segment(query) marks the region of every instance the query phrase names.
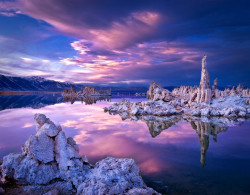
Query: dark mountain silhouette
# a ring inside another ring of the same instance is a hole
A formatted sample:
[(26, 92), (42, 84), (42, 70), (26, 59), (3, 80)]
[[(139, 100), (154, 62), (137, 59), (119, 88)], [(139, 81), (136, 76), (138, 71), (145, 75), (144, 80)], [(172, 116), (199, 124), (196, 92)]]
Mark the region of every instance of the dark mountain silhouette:
[[(38, 91), (63, 92), (65, 88), (69, 88), (68, 89), (72, 86), (77, 90), (75, 91), (79, 91), (86, 86), (90, 86), (89, 85), (83, 84), (76, 84), (68, 82), (60, 82), (52, 80), (48, 80), (41, 77), (36, 76), (28, 77), (16, 77), (1, 75), (0, 73), (0, 91)], [(146, 93), (148, 89), (148, 87), (135, 87), (111, 86), (113, 87), (107, 86), (92, 86), (94, 87), (98, 90), (107, 90), (111, 89), (112, 94), (118, 94), (116, 93), (123, 94)], [(171, 91), (176, 87), (173, 86), (169, 86), (167, 87), (163, 87)]]
[(15, 77), (0, 75), (0, 90), (3, 91), (53, 91), (57, 92), (58, 91), (62, 91), (66, 88), (70, 88), (73, 85), (76, 90), (80, 90), (85, 85), (81, 84), (74, 84), (62, 82), (59, 82), (51, 80), (47, 80), (41, 77), (34, 76), (32, 77)]

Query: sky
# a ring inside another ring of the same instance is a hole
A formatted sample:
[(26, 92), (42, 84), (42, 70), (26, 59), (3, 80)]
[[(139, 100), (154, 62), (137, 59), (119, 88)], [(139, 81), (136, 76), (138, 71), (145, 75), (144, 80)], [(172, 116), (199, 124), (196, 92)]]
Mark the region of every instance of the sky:
[(210, 74), (210, 84), (217, 77), (219, 86), (229, 86), (241, 83), (245, 86), (250, 86), (250, 1), (245, 0), (163, 0), (50, 0), (0, 0), (0, 74), (15, 76), (39, 76), (56, 81), (116, 86), (148, 86), (153, 80), (165, 86), (199, 85), (201, 68), (201, 59), (203, 54), (207, 54), (207, 68)]

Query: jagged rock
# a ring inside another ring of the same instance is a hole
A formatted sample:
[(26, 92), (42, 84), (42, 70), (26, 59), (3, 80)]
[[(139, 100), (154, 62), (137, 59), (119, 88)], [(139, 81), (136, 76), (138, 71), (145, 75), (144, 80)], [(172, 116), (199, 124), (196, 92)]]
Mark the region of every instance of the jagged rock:
[(45, 115), (41, 114), (35, 114), (34, 119), (35, 119), (37, 123), (37, 127), (38, 129), (44, 124), (45, 124), (48, 119), (47, 119)]
[(156, 194), (156, 192), (150, 188), (147, 188), (139, 174), (139, 169), (135, 164), (134, 160), (130, 159), (118, 159), (111, 157), (107, 157), (107, 158), (97, 163), (95, 167), (92, 171), (92, 173), (88, 180), (83, 183), (78, 187), (77, 192), (78, 195), (82, 195), (89, 194), (87, 195), (104, 194), (124, 194), (131, 189), (136, 188), (140, 188), (137, 190), (144, 188), (148, 190), (144, 192), (150, 191)]
[(29, 156), (25, 156), (25, 154), (8, 154), (10, 155), (4, 157), (2, 167), (1, 165), (2, 173), (2, 180), (4, 181), (9, 178), (12, 178), (18, 181), (19, 183), (24, 184), (47, 184), (52, 180), (58, 177), (58, 172), (55, 164), (39, 164), (39, 162)]
[(54, 159), (54, 142), (52, 138), (48, 137), (46, 133), (43, 131), (39, 131), (39, 132), (37, 136), (31, 135), (27, 141), (25, 143), (22, 149), (23, 149), (24, 153), (25, 153), (28, 155), (33, 157), (39, 161), (45, 163), (52, 162)]
[(201, 73), (200, 88), (203, 89), (208, 89), (209, 87), (210, 80), (208, 70), (207, 72), (206, 63), (206, 59), (207, 57), (204, 53), (202, 60), (202, 69)]
[(51, 184), (45, 185), (35, 185), (21, 186), (23, 194), (27, 194), (32, 195), (36, 194), (37, 195), (41, 194), (41, 195), (53, 193), (58, 192), (58, 194), (62, 195), (75, 194), (76, 192), (76, 191), (72, 186), (71, 182), (59, 181), (58, 181)]
[(193, 109), (191, 112), (191, 115), (196, 116), (200, 116), (201, 114), (201, 110), (197, 109)]
[(125, 195), (140, 195), (142, 194), (153, 195), (151, 194), (155, 195), (160, 194), (156, 192), (151, 188), (132, 188), (134, 189), (130, 189), (127, 193), (126, 191)]
[[(35, 136), (33, 135), (26, 141), (23, 147), (23, 152), (18, 154), (9, 154), (3, 158), (3, 162), (0, 168), (1, 172), (1, 180), (4, 182), (15, 180), (19, 186), (12, 192), (20, 194), (69, 194), (76, 193), (76, 189), (79, 187), (79, 195), (85, 191), (91, 194), (106, 192), (112, 193), (119, 192), (123, 193), (135, 187), (139, 187), (147, 188), (139, 174), (139, 170), (138, 168), (132, 159), (119, 159), (110, 157), (98, 163), (94, 166), (88, 163), (86, 157), (79, 157), (79, 149), (75, 141), (71, 137), (67, 138), (66, 137), (60, 126), (57, 126), (44, 115), (40, 114), (36, 114), (35, 119), (37, 123), (37, 132)], [(124, 100), (125, 105), (130, 103)], [(116, 178), (120, 183), (116, 183)], [(86, 186), (84, 189), (80, 186)]]
[(45, 134), (50, 137), (54, 137), (63, 129), (59, 126), (57, 126), (44, 115), (40, 114), (35, 114), (34, 119), (36, 120), (37, 124), (37, 132), (42, 132), (47, 133)]
[(218, 81), (217, 77), (214, 81), (214, 89), (217, 89), (218, 85)]
[(148, 91), (147, 92), (147, 97), (150, 101), (151, 100), (155, 101), (162, 100), (167, 102), (172, 100), (173, 98), (172, 94), (171, 93), (171, 92), (166, 89), (162, 88), (159, 84), (153, 81), (150, 86)]
[(210, 110), (209, 108), (205, 108), (201, 110), (201, 115), (204, 116), (209, 116)]
[(62, 130), (57, 136), (55, 139), (55, 148), (56, 160), (59, 165), (60, 170), (65, 171), (67, 171), (68, 167), (73, 165), (72, 164), (71, 159), (76, 158), (80, 158), (80, 157), (77, 150), (75, 150), (75, 149), (72, 145), (68, 144), (67, 139), (64, 132)]
[(59, 195), (59, 191), (56, 189), (54, 189), (44, 194), (45, 195)]

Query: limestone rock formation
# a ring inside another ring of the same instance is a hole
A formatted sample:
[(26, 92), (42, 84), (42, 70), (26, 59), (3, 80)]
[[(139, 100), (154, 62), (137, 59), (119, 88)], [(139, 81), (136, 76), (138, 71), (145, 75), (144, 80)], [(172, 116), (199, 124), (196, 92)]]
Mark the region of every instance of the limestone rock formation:
[(73, 138), (66, 138), (65, 134), (60, 126), (56, 126), (52, 121), (42, 114), (36, 114), (34, 118), (35, 118), (37, 125), (37, 131), (36, 135), (32, 135), (25, 143), (22, 149), (22, 153), (10, 154), (4, 157), (2, 165), (0, 166), (1, 174), (1, 180), (5, 183), (14, 180), (19, 185), (19, 194), (53, 194), (57, 193), (62, 194), (70, 194), (74, 193), (83, 194), (122, 194), (127, 193), (131, 190), (145, 192), (144, 194), (154, 193), (157, 194), (153, 189), (147, 188), (139, 174), (139, 169), (132, 159), (118, 159), (110, 157), (99, 162), (94, 166), (88, 163), (86, 157), (79, 157), (79, 149)]
[(209, 74), (207, 70), (206, 63), (206, 59), (207, 57), (204, 53), (202, 60), (202, 69), (201, 73), (200, 88), (203, 89), (207, 89), (211, 86), (209, 85), (210, 81)]
[(237, 117), (250, 117), (250, 106), (245, 103), (243, 99), (237, 96), (228, 96), (224, 98), (213, 99), (210, 104), (201, 103), (199, 104), (195, 104), (191, 106), (186, 106), (181, 103), (181, 101), (173, 100), (167, 103), (161, 100), (157, 101), (152, 101), (132, 102), (124, 99), (119, 103), (114, 103), (113, 105), (103, 108), (105, 112), (115, 113), (119, 113), (121, 115), (129, 117), (134, 116), (144, 116), (148, 115), (157, 116), (185, 115), (200, 116), (221, 116), (230, 118)]
[(119, 103), (115, 103), (109, 107), (105, 107), (104, 110), (104, 111), (108, 112), (107, 111), (115, 113), (126, 113), (133, 116), (136, 115), (146, 115), (163, 116), (167, 116), (180, 114), (183, 112), (182, 109), (176, 108), (173, 106), (169, 104), (167, 104), (163, 101), (162, 100), (156, 101), (148, 101), (136, 102), (138, 103), (132, 102), (124, 99)]
[(135, 164), (134, 160), (130, 159), (118, 159), (111, 157), (107, 157), (107, 158), (97, 163), (94, 169), (93, 169), (90, 177), (78, 187), (77, 194), (81, 195), (90, 194), (131, 194), (130, 190), (139, 189), (143, 191), (144, 189), (144, 194), (154, 194), (152, 193), (158, 194), (150, 188), (147, 188), (139, 174), (139, 169)]
[(250, 89), (244, 89), (242, 85), (239, 85), (235, 90), (235, 87), (222, 91), (218, 89), (218, 79), (214, 79), (214, 85), (210, 87), (209, 74), (206, 65), (206, 55), (204, 55), (202, 59), (202, 67), (200, 85), (199, 87), (183, 86), (176, 88), (171, 92), (161, 87), (161, 85), (153, 81), (150, 86), (147, 95), (148, 101), (144, 101), (135, 103), (129, 101), (123, 100), (119, 103), (115, 103), (109, 107), (104, 109), (104, 111), (117, 112), (125, 118), (133, 116), (143, 116), (147, 115), (160, 116), (177, 115), (181, 114), (185, 115), (202, 116), (210, 116), (239, 117), (250, 117)]
[(153, 81), (150, 86), (148, 91), (147, 92), (147, 98), (150, 100), (156, 101), (161, 100), (167, 102), (171, 100), (172, 100), (173, 96), (172, 96), (171, 92), (166, 89), (162, 88), (159, 84)]

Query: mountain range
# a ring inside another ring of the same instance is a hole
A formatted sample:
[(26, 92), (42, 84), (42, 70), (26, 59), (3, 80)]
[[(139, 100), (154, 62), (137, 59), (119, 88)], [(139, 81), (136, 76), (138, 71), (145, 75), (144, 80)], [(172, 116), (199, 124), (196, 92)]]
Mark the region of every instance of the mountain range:
[[(66, 82), (60, 82), (52, 80), (48, 80), (44, 78), (36, 76), (28, 77), (14, 77), (10, 76), (0, 75), (0, 91), (39, 91), (62, 92), (65, 88), (69, 88), (72, 86), (78, 91), (85, 87), (87, 85), (85, 84), (77, 84)], [(146, 87), (114, 87), (92, 86), (94, 87), (98, 90), (104, 90), (111, 89), (112, 93), (134, 93), (138, 92), (140, 93), (144, 93), (149, 89)]]

